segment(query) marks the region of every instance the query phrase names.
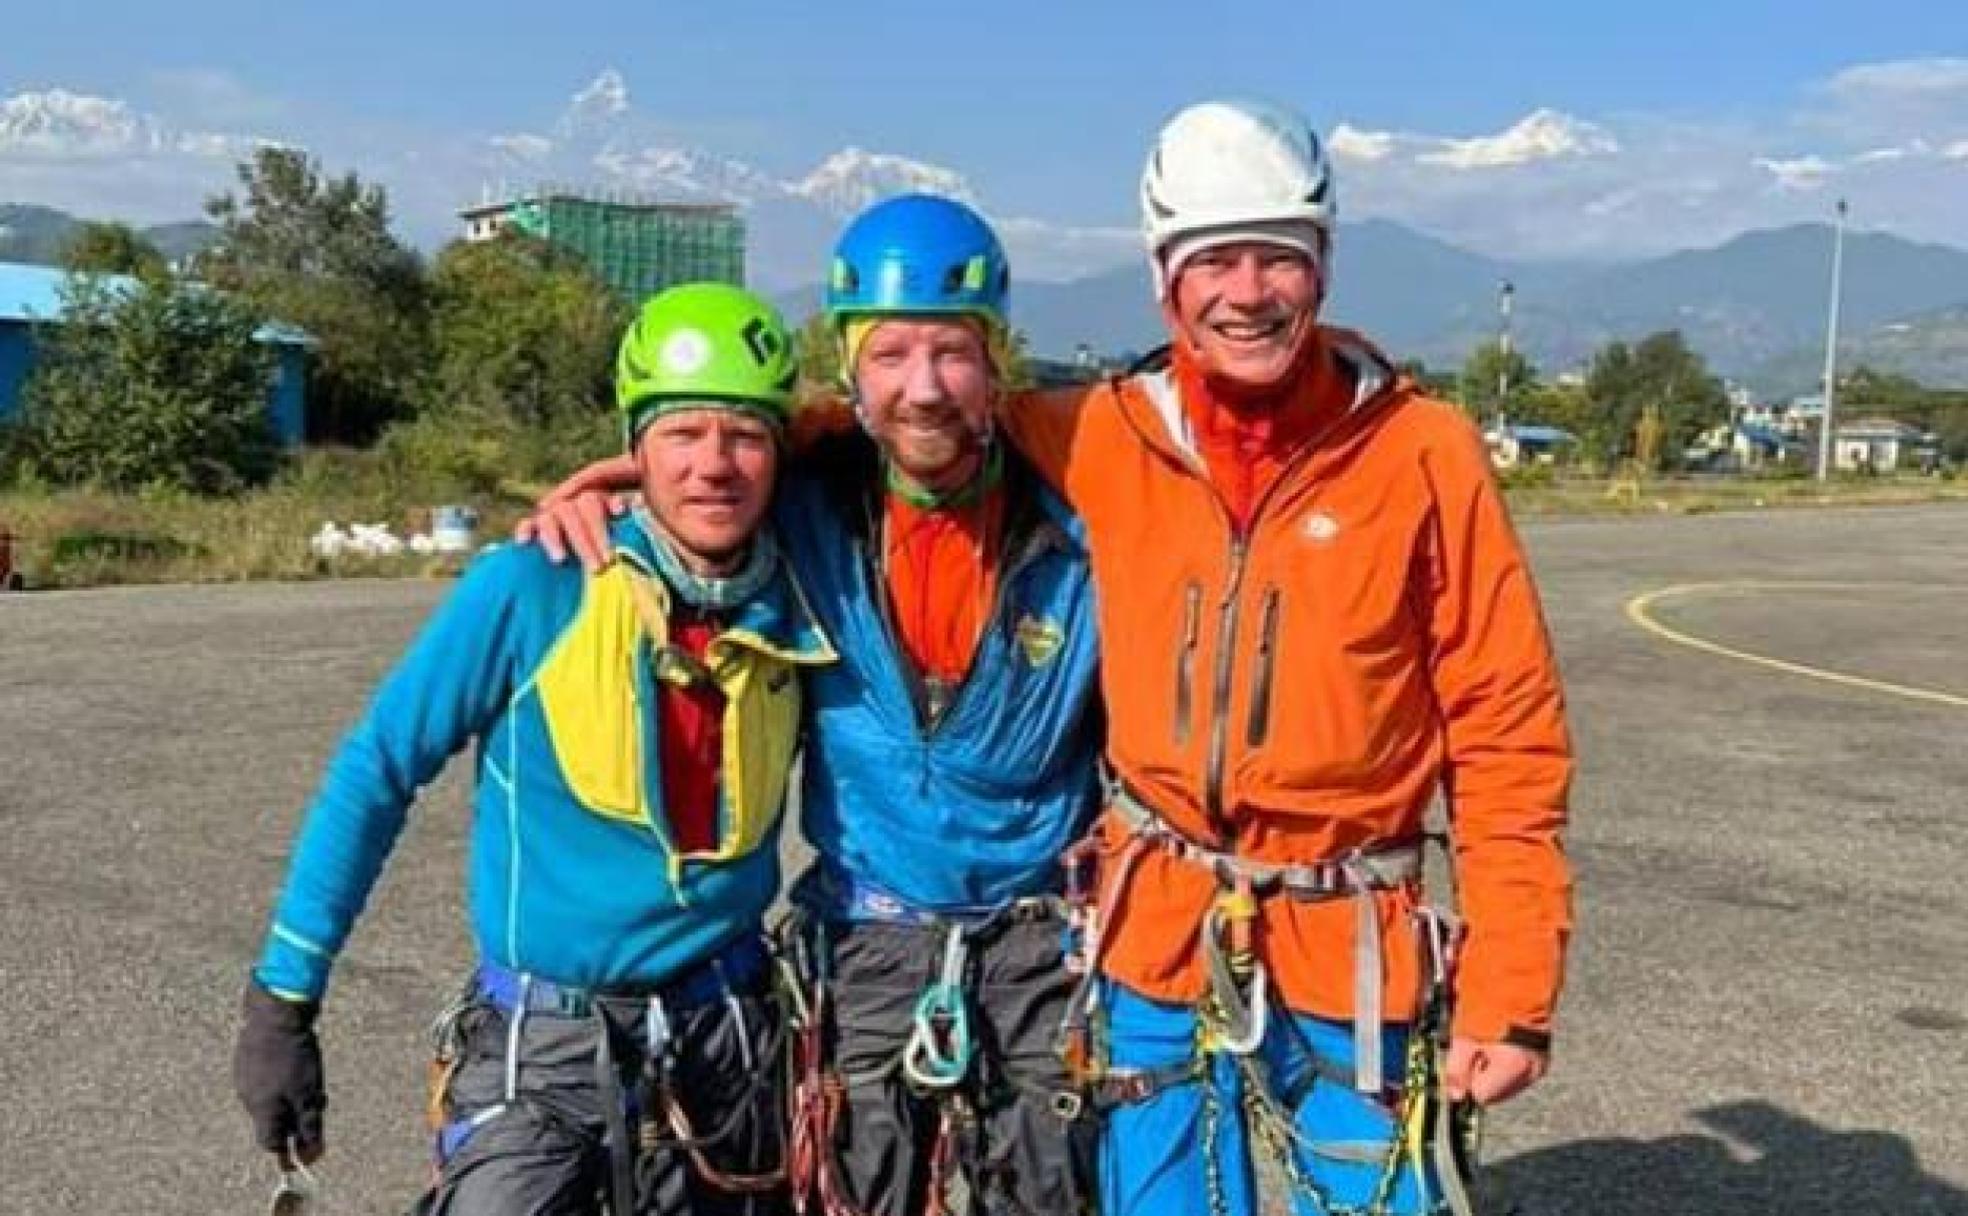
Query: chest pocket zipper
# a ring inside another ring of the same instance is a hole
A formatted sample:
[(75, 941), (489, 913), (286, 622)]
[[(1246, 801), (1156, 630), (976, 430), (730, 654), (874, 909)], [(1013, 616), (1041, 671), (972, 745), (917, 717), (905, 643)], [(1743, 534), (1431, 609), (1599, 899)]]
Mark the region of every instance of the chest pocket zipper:
[(1256, 667), (1252, 690), (1246, 737), (1247, 746), (1256, 747), (1262, 743), (1268, 731), (1269, 711), (1273, 674), (1280, 591), (1276, 586), (1266, 589), (1262, 603), (1261, 620), (1256, 655)]
[(1184, 621), (1182, 637), (1176, 663), (1173, 719), (1173, 739), (1178, 747), (1186, 744), (1190, 736), (1193, 694), (1194, 658), (1198, 637), (1202, 590), (1199, 583), (1191, 581), (1184, 591)]

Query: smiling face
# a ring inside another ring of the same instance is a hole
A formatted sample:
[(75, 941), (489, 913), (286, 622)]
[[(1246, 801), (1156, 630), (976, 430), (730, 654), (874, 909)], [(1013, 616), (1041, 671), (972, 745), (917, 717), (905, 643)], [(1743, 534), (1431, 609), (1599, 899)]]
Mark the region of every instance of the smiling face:
[(868, 333), (855, 354), (854, 373), (857, 395), (865, 426), (895, 466), (912, 481), (933, 491), (959, 487), (975, 470), (989, 430), (995, 383), (989, 350), (980, 324), (961, 317), (899, 317), (883, 320)]
[(777, 442), (772, 427), (760, 418), (711, 404), (701, 408), (670, 409), (646, 425), (633, 450), (645, 498), (660, 524), (678, 544), (680, 556), (696, 573), (714, 575), (729, 569), (741, 556), (769, 506), (778, 460)]
[(1289, 375), (1306, 340), (1314, 331), (1323, 286), (1316, 268), (1303, 252), (1281, 245), (1253, 241), (1229, 243), (1204, 249), (1183, 261), (1171, 287), (1169, 320), (1209, 373), (1251, 388), (1269, 388)]

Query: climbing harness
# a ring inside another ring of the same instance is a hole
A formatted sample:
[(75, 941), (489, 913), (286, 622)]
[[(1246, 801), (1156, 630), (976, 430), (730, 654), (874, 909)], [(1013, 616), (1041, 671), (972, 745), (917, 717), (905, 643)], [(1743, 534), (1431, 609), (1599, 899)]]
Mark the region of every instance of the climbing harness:
[[(795, 912), (776, 933), (785, 985), (798, 996), (788, 1002), (792, 1107), (789, 1174), (795, 1211), (826, 1216), (868, 1216), (849, 1198), (838, 1150), (838, 1131), (850, 1088), (883, 1083), (899, 1075), (914, 1095), (936, 1102), (938, 1123), (928, 1154), (926, 1216), (946, 1216), (952, 1209), (948, 1191), (964, 1162), (976, 1163), (980, 1116), (971, 1090), (978, 1080), (978, 1043), (971, 1026), (972, 1002), (968, 986), (974, 947), (1014, 922), (1062, 915), (1062, 901), (1047, 896), (1022, 899), (973, 917), (942, 916), (858, 891), (836, 892), (834, 907), (851, 910), (850, 922), (907, 925), (941, 938), (940, 965), (914, 1005), (907, 1041), (894, 1058), (865, 1072), (843, 1073), (826, 1058), (827, 1021), (833, 1000), (828, 919)], [(1046, 1099), (1061, 1118), (1076, 1118), (1082, 1105), (1078, 1094), (1046, 1092)], [(972, 1186), (980, 1171), (972, 1168)]]
[[(635, 995), (600, 992), (559, 984), (487, 962), (433, 1022), (428, 1120), (436, 1136), (435, 1170), (454, 1155), (475, 1130), (526, 1099), (518, 1087), (523, 1029), (533, 1016), (591, 1020), (595, 1028), (594, 1080), (601, 1104), (609, 1162), (608, 1192), (611, 1212), (636, 1211), (636, 1162), (641, 1154), (680, 1152), (706, 1185), (733, 1194), (764, 1194), (786, 1183), (786, 1164), (752, 1173), (720, 1169), (707, 1154), (737, 1135), (783, 1055), (788, 1029), (780, 1020), (755, 1051), (733, 970), (751, 964), (769, 966), (763, 947), (750, 956), (716, 957), (684, 979), (653, 993)], [(672, 1012), (713, 1002), (722, 1002), (736, 1035), (747, 1080), (724, 1117), (706, 1132), (695, 1128), (680, 1099), (673, 1076), (679, 1059)], [(506, 1014), (503, 1098), (458, 1121), (451, 1118), (448, 1093), (466, 1042), (465, 1018), (475, 1009), (490, 1006)], [(618, 1059), (618, 1024), (636, 1027), (642, 1065), (631, 1084), (624, 1085), (624, 1069)]]
[[(1263, 863), (1188, 839), (1110, 774), (1105, 779), (1107, 802), (1124, 830), (1120, 842), (1108, 845), (1096, 831), (1065, 854), (1069, 966), (1081, 979), (1058, 1035), (1066, 1067), (1097, 1113), (1145, 1102), (1172, 1086), (1200, 1084), (1205, 1183), (1212, 1216), (1229, 1216), (1217, 1145), (1225, 1117), (1241, 1116), (1255, 1146), (1280, 1162), (1292, 1191), (1325, 1216), (1388, 1216), (1401, 1174), (1412, 1169), (1424, 1211), (1474, 1216), (1465, 1181), (1474, 1164), (1479, 1128), (1474, 1104), (1450, 1103), (1443, 1086), (1457, 927), (1451, 916), (1414, 898), (1423, 872), (1423, 841), (1401, 842), (1314, 863)], [(1102, 937), (1141, 857), (1156, 848), (1208, 871), (1220, 888), (1206, 913), (1201, 935), (1208, 984), (1199, 1005), (1194, 1049), (1187, 1060), (1153, 1069), (1116, 1069), (1109, 1061), (1099, 983)], [(1261, 900), (1277, 896), (1305, 900), (1349, 899), (1355, 907), (1353, 1066), (1348, 1070), (1313, 1048), (1271, 987), (1254, 935)], [(1314, 1084), (1347, 1084), (1359, 1095), (1388, 1109), (1394, 1128), (1366, 1203), (1340, 1204), (1306, 1172), (1301, 1159), (1333, 1148), (1308, 1144), (1293, 1115)], [(1377, 893), (1404, 892), (1424, 963), (1418, 1015), (1410, 1029), (1399, 1090), (1389, 1094), (1382, 1065), (1382, 949)], [(1275, 1026), (1282, 1029), (1305, 1064), (1302, 1079), (1282, 1093), (1258, 1052)], [(1221, 1060), (1242, 1092), (1238, 1110), (1226, 1110), (1215, 1074)]]

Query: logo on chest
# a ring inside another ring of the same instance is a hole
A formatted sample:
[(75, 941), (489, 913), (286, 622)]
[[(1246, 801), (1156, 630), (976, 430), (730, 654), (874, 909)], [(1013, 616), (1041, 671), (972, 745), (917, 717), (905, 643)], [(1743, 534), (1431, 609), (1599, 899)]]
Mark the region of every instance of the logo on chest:
[(1059, 624), (1049, 618), (1039, 618), (1026, 613), (1016, 624), (1013, 635), (1014, 641), (1030, 666), (1034, 668), (1043, 667), (1055, 658), (1063, 643), (1063, 630)]
[(1309, 512), (1300, 525), (1301, 534), (1312, 544), (1323, 546), (1334, 542), (1342, 530), (1339, 520), (1329, 512), (1321, 509)]

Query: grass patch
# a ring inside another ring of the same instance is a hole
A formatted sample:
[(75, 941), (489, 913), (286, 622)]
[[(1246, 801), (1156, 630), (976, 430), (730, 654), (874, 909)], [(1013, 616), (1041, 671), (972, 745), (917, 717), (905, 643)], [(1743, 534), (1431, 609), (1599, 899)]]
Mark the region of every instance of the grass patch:
[(1838, 477), (1824, 483), (1799, 477), (1681, 478), (1658, 477), (1635, 480), (1557, 477), (1538, 483), (1505, 483), (1512, 511), (1518, 516), (1700, 514), (1728, 511), (1830, 506), (1901, 505), (1929, 502), (1968, 501), (1968, 480), (1913, 476), (1903, 477)]
[(298, 580), (332, 577), (408, 577), (446, 574), (458, 568), (458, 558), (407, 554), (389, 559), (346, 555), (326, 560), (310, 552), (309, 541), (325, 522), (386, 524), (401, 538), (430, 528), (429, 509), (440, 504), (466, 504), (479, 511), (481, 539), (505, 536), (540, 488), (526, 484), (462, 493), (457, 485), (419, 486), (397, 475), (384, 458), (369, 452), (312, 452), (268, 487), (229, 498), (207, 498), (163, 491), (133, 494), (23, 487), (0, 493), (0, 528), (14, 535), (13, 563), (30, 588), (70, 588), (126, 583)]
[[(440, 504), (470, 505), (480, 513), (479, 540), (502, 538), (549, 483), (542, 480), (496, 480), (481, 462), (446, 476), (385, 446), (371, 451), (312, 450), (265, 488), (227, 499), (160, 491), (127, 495), (26, 485), (0, 493), (0, 528), (15, 535), (14, 565), (31, 588), (72, 588), (126, 583), (223, 582), (360, 577), (433, 577), (456, 572), (459, 558), (409, 554), (385, 559), (348, 554), (326, 560), (310, 552), (309, 541), (327, 521), (387, 524), (399, 537), (430, 529), (429, 509)], [(1700, 514), (1722, 511), (1968, 500), (1968, 479), (1849, 477), (1823, 483), (1801, 478), (1648, 478), (1637, 482), (1565, 477), (1543, 469), (1533, 476), (1504, 475), (1505, 490), (1517, 516)]]

